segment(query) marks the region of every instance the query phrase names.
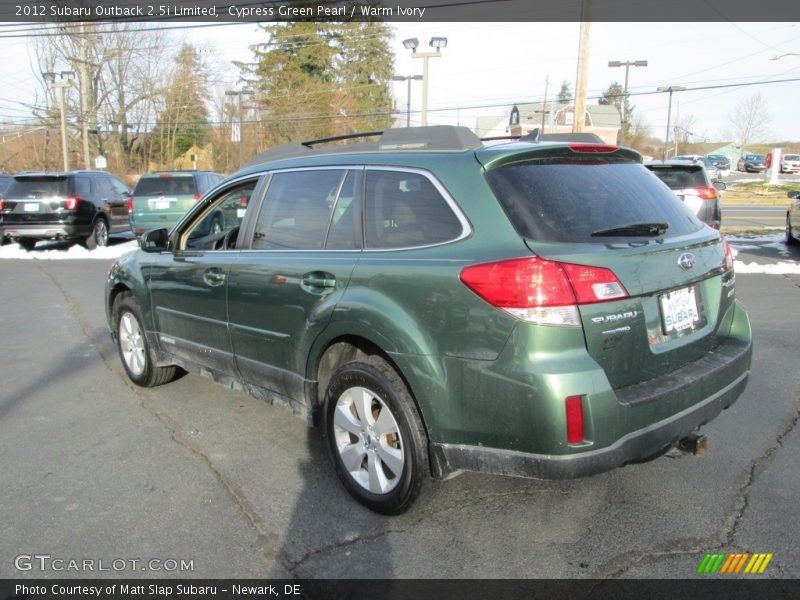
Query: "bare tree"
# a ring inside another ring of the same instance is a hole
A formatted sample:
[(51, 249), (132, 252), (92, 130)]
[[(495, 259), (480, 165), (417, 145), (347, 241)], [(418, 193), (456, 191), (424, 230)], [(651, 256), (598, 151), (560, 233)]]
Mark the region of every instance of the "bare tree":
[(651, 126), (645, 120), (643, 114), (635, 113), (630, 124), (630, 134), (626, 139), (627, 145), (641, 152), (652, 154), (651, 149), (647, 147), (648, 141), (652, 134)]
[[(171, 62), (165, 58), (175, 50), (166, 33), (158, 31), (141, 31), (137, 23), (113, 22), (100, 25), (86, 24), (79, 28), (72, 24), (62, 26), (62, 35), (44, 38), (35, 38), (33, 43), (39, 70), (45, 72), (74, 71), (77, 75), (74, 88), (69, 89), (67, 94), (68, 120), (73, 130), (83, 125), (88, 132), (88, 142), (92, 152), (111, 153), (110, 166), (116, 170), (127, 171), (135, 162), (134, 170), (146, 167), (146, 158), (141, 152), (142, 146), (137, 138), (146, 135), (157, 112), (152, 108), (164, 90), (168, 77), (165, 66)], [(53, 90), (42, 81), (47, 100), (38, 114), (51, 121), (56, 100)]]
[(729, 115), (730, 129), (726, 131), (726, 137), (730, 138), (743, 149), (751, 142), (763, 141), (770, 133), (769, 129), (772, 119), (768, 109), (768, 104), (766, 100), (759, 92), (742, 100)]

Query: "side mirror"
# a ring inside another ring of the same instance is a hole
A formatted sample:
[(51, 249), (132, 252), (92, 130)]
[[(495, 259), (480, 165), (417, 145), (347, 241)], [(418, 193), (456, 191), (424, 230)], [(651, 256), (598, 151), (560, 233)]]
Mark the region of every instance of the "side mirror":
[(727, 187), (726, 183), (720, 180), (714, 180), (716, 181), (712, 182), (713, 186), (719, 191), (723, 191), (727, 189)]
[(796, 199), (800, 198), (800, 191), (790, 191), (787, 193), (787, 197), (791, 199)]
[(169, 239), (169, 233), (167, 228), (160, 228), (147, 231), (139, 238), (139, 244), (142, 251), (155, 253), (164, 251), (168, 249)]

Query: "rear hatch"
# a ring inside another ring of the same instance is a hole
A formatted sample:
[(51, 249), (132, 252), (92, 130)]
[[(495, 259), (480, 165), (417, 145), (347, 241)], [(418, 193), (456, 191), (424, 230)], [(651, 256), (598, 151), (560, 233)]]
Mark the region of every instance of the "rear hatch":
[(66, 174), (16, 175), (3, 198), (2, 218), (4, 225), (34, 225), (40, 223), (49, 223), (60, 220), (67, 216), (66, 205), (70, 197), (69, 180)]
[(192, 172), (184, 173), (162, 173), (150, 174), (142, 176), (134, 189), (133, 196), (132, 217), (137, 226), (146, 224), (147, 228), (154, 227), (168, 227), (176, 223), (193, 205), (199, 198), (195, 177)]
[(652, 379), (699, 359), (719, 344), (718, 334), (728, 308), (732, 305), (732, 259), (727, 258), (719, 234), (703, 224), (641, 165), (638, 153), (610, 146), (574, 144), (570, 146), (543, 148), (505, 157), (477, 154), (487, 168), (487, 179), (501, 205), (530, 250), (544, 261), (542, 265), (564, 273), (578, 301), (575, 322), (565, 326), (582, 326), (588, 352), (604, 370), (612, 386), (617, 389)]
[(694, 214), (698, 215), (702, 212), (705, 202), (716, 201), (718, 197), (717, 190), (709, 184), (706, 173), (701, 165), (697, 164), (680, 165), (665, 163), (646, 164), (646, 168), (650, 170), (678, 196)]

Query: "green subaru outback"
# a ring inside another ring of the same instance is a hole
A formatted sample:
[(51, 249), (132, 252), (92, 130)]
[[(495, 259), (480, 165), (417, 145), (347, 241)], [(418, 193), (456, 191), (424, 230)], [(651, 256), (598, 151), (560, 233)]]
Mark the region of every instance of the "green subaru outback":
[[(206, 194), (174, 228), (148, 231), (140, 240), (141, 250), (121, 257), (109, 272), (106, 294), (107, 319), (126, 373), (139, 386), (168, 383), (180, 367), (247, 390), (256, 397), (282, 406), (321, 428), (342, 483), (357, 500), (377, 512), (393, 514), (408, 508), (426, 481), (463, 470), (542, 478), (577, 478), (654, 457), (678, 444), (699, 445), (696, 430), (733, 403), (746, 387), (752, 357), (749, 317), (734, 298), (733, 256), (718, 232), (704, 225), (645, 167), (636, 151), (598, 143), (543, 141), (536, 133), (514, 141), (483, 142), (463, 127), (388, 129), (374, 141), (347, 145), (306, 142), (270, 150)], [(220, 232), (209, 232), (202, 221), (226, 207), (239, 215)]]

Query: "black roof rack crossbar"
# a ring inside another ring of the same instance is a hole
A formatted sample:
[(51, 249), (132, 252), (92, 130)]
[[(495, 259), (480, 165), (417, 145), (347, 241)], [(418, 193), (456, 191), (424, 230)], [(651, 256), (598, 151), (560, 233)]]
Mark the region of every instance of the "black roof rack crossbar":
[(301, 142), (301, 145), (311, 148), (316, 145), (338, 141), (368, 137), (382, 136), (385, 131), (370, 131), (372, 132), (367, 132), (347, 134), (323, 138)]

